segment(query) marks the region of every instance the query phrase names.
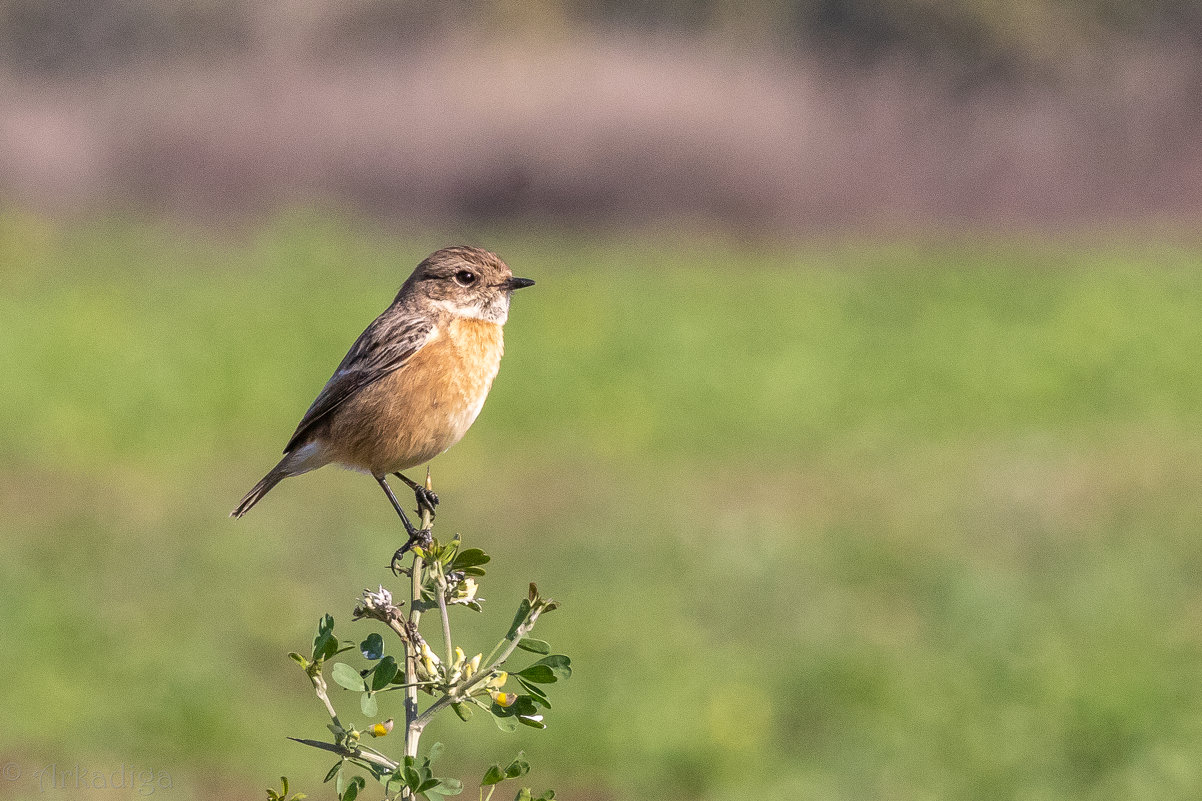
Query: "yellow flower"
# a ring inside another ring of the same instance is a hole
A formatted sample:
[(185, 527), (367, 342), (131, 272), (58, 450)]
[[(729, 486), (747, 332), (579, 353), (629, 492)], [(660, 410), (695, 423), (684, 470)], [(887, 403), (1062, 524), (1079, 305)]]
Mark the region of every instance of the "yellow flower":
[(507, 682), (507, 672), (501, 671), (487, 681), (484, 685), (486, 689), (493, 690), (498, 690)]
[(382, 737), (388, 734), (393, 730), (394, 724), (394, 720), (390, 718), (381, 723), (376, 723), (369, 727), (368, 732), (372, 737)]
[(489, 693), (493, 701), (501, 707), (510, 707), (516, 702), (518, 695), (514, 693), (495, 690), (490, 690)]

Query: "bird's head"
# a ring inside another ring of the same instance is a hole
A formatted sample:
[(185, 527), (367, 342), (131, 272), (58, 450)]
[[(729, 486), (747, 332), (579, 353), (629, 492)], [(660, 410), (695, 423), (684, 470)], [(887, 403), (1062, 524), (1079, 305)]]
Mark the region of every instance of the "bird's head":
[(482, 319), (503, 325), (507, 319), (511, 294), (514, 290), (533, 285), (533, 280), (514, 277), (509, 267), (494, 253), (474, 247), (456, 246), (436, 251), (421, 262), (398, 293), (397, 301), (415, 302), (440, 308), (456, 316)]

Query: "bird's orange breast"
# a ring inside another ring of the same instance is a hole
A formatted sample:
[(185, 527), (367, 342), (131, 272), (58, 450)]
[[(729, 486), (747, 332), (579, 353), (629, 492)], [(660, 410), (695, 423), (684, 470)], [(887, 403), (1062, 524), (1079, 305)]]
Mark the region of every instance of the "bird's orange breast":
[(332, 449), (335, 461), (381, 475), (421, 465), (459, 441), (478, 415), (499, 368), (503, 347), (502, 327), (493, 322), (470, 318), (457, 318), (437, 330), (435, 336), (397, 370), (360, 391), (339, 409), (322, 443)]

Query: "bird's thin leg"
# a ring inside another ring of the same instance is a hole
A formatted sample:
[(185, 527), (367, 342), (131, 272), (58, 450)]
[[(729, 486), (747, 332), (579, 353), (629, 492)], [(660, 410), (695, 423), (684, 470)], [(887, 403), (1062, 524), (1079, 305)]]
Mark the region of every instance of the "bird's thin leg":
[(401, 473), (397, 472), (393, 474), (400, 479), (414, 491), (419, 513), (424, 509), (429, 511), (432, 519), (435, 515), (435, 508), (439, 502), (439, 496), (431, 490), (413, 481)]
[(419, 530), (412, 525), (390, 487), (383, 476), (377, 476), (376, 479), (386, 494), (402, 521), (408, 534), (408, 541), (396, 553), (393, 558), (394, 567), (414, 544), (427, 545), (431, 538), (430, 530)]

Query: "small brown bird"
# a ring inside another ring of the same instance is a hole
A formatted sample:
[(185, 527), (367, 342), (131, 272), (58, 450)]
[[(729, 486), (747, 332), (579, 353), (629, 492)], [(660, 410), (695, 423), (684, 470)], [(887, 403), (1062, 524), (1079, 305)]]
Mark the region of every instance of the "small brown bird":
[(383, 489), (411, 537), (402, 552), (423, 536), (410, 522), (384, 477), (393, 473), (415, 491), (419, 508), (433, 510), (438, 497), (399, 472), (427, 462), (459, 441), (477, 417), (498, 371), (503, 351), (502, 325), (507, 321), (512, 291), (534, 284), (530, 279), (514, 277), (509, 267), (494, 253), (471, 247), (451, 247), (437, 251), (422, 261), (401, 287), (392, 304), (360, 335), (300, 422), (284, 450), (284, 457), (240, 502), (230, 516), (241, 517), (280, 481), (334, 463), (371, 474)]

